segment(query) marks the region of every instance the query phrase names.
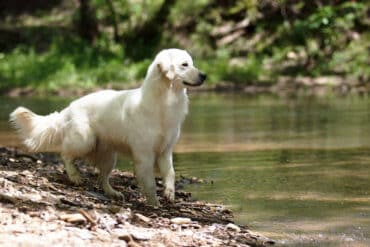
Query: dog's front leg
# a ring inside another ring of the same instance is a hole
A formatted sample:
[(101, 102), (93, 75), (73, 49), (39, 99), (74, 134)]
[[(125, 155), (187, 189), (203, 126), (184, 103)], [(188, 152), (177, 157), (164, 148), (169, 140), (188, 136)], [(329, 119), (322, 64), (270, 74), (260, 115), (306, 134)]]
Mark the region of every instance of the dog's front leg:
[(175, 174), (173, 166), (172, 151), (173, 150), (169, 150), (161, 154), (158, 158), (158, 164), (163, 181), (164, 187), (164, 197), (168, 199), (170, 202), (174, 202), (175, 196)]
[(155, 206), (159, 206), (159, 202), (156, 195), (156, 186), (154, 174), (154, 166), (155, 156), (153, 152), (148, 151), (146, 152), (138, 152), (134, 154), (135, 164), (135, 173), (140, 188), (145, 196), (147, 200), (148, 204)]

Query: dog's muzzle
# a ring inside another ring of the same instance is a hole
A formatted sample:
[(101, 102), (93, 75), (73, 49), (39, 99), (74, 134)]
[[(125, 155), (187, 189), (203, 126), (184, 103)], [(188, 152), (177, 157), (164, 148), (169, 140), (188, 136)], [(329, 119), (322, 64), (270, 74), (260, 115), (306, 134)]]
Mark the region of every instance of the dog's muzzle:
[(184, 85), (191, 86), (193, 87), (202, 85), (206, 78), (207, 77), (205, 73), (201, 72), (199, 72), (199, 76), (197, 82), (195, 83), (191, 83), (184, 81), (183, 82)]

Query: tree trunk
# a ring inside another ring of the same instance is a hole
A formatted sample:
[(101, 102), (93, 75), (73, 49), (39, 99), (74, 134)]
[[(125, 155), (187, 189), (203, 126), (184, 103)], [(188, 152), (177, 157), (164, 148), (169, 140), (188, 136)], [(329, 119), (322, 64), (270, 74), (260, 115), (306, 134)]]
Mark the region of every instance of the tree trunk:
[(117, 16), (112, 0), (106, 0), (106, 2), (110, 11), (111, 18), (113, 29), (114, 40), (117, 42), (119, 42), (120, 38), (118, 27), (118, 20)]
[(163, 26), (166, 22), (171, 9), (174, 4), (175, 4), (176, 0), (164, 0), (161, 7), (159, 9), (152, 18), (143, 24), (137, 31), (137, 35), (136, 36), (148, 38), (152, 37), (153, 35), (161, 30), (162, 30)]
[(79, 2), (79, 17), (77, 25), (78, 27), (78, 32), (81, 37), (86, 40), (90, 43), (93, 43), (98, 35), (99, 34), (98, 29), (98, 23), (96, 17), (96, 13), (95, 9), (91, 6), (90, 0), (78, 0)]
[(134, 60), (140, 60), (144, 58), (152, 55), (157, 52), (158, 46), (160, 42), (161, 36), (164, 31), (164, 26), (167, 21), (170, 11), (172, 7), (176, 2), (176, 0), (164, 0), (161, 6), (154, 16), (137, 28), (124, 36), (123, 39), (127, 54), (129, 56)]

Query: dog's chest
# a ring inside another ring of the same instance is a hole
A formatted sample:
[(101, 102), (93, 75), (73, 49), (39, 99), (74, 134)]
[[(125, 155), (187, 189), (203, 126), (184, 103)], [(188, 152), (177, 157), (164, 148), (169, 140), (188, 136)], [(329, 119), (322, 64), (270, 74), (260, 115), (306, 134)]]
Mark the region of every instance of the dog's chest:
[(183, 121), (188, 111), (188, 101), (186, 95), (184, 97), (176, 98), (168, 97), (159, 108), (159, 113), (158, 111), (159, 119), (158, 117), (159, 122), (157, 136), (157, 145), (159, 149), (163, 150), (171, 146), (176, 142), (178, 137), (180, 133), (180, 128)]
[(163, 130), (166, 130), (174, 128), (179, 128), (185, 117), (188, 111), (188, 100), (186, 95), (182, 95), (168, 94), (163, 103), (161, 104), (163, 104), (159, 109), (160, 118), (161, 126)]

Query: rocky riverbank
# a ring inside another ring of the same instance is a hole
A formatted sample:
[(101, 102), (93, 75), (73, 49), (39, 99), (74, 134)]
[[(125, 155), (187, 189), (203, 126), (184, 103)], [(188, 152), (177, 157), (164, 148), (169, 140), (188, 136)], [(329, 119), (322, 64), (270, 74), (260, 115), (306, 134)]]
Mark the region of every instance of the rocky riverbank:
[[(199, 182), (197, 179), (180, 178), (176, 183), (176, 202), (172, 204), (167, 203), (161, 198), (162, 207), (151, 207), (146, 205), (138, 190), (134, 177), (131, 173), (114, 171), (111, 178), (111, 184), (125, 195), (125, 200), (113, 200), (105, 197), (100, 189), (96, 184), (97, 176), (91, 167), (80, 165), (84, 180), (83, 186), (74, 186), (68, 180), (59, 157), (52, 154), (30, 154), (14, 149), (2, 147), (0, 151), (0, 246), (7, 246), (265, 246), (274, 245), (273, 241), (252, 231), (246, 226), (238, 226), (232, 222), (232, 212), (223, 206), (193, 200), (190, 194), (181, 190), (185, 184)], [(160, 196), (162, 187), (161, 181), (157, 180)]]

